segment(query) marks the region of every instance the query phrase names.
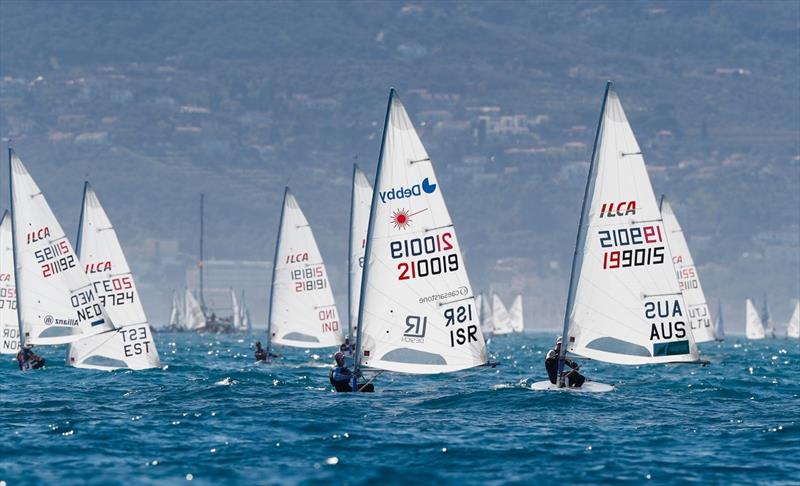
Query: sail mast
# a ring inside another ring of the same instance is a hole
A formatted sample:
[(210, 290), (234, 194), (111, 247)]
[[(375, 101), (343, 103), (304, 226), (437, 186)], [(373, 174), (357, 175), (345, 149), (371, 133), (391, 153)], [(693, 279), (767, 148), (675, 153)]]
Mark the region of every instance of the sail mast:
[(589, 208), (589, 200), (590, 190), (593, 185), (593, 179), (596, 163), (595, 163), (597, 147), (602, 127), (606, 103), (612, 84), (609, 80), (606, 85), (605, 91), (591, 157), (589, 170), (583, 198), (581, 212), (573, 257), (568, 294), (563, 325), (562, 336), (562, 342), (559, 355), (557, 378), (557, 383), (559, 387), (564, 387), (564, 380), (562, 375), (568, 339), (570, 317), (574, 304), (574, 296), (577, 284), (578, 261), (579, 251), (583, 251), (583, 245), (589, 225), (585, 225), (586, 213)]
[(200, 193), (200, 230), (199, 253), (199, 291), (200, 305), (204, 315), (206, 314), (206, 307), (204, 297), (204, 194)]
[(352, 294), (351, 290), (352, 282), (353, 254), (353, 234), (354, 218), (356, 202), (356, 178), (358, 169), (358, 165), (353, 163), (352, 186), (350, 216), (350, 223), (348, 241), (348, 260), (349, 264), (348, 269), (348, 330), (347, 336), (348, 350), (352, 350), (352, 337), (353, 326), (352, 303)]
[(82, 201), (78, 227), (78, 232), (76, 240), (75, 253), (80, 256), (80, 250), (82, 242), (82, 236), (84, 221), (84, 215), (86, 208), (86, 196), (89, 186), (89, 182), (85, 181), (84, 185), (84, 189), (82, 197)]
[(379, 189), (381, 186), (381, 173), (385, 144), (387, 136), (389, 119), (393, 100), (396, 93), (394, 88), (390, 88), (390, 90), (387, 106), (375, 178), (367, 232), (366, 245), (364, 255), (364, 265), (362, 271), (362, 277), (359, 307), (359, 312), (356, 333), (356, 344), (354, 352), (355, 360), (353, 383), (353, 391), (357, 391), (357, 372), (360, 368), (361, 355), (360, 350), (362, 342), (362, 336), (361, 329), (363, 325), (364, 317), (364, 304), (365, 300), (363, 297), (368, 286), (369, 263), (368, 259), (371, 253), (372, 241), (372, 236), (374, 232), (376, 207), (379, 196)]
[(289, 186), (286, 186), (284, 194), (279, 222), (278, 236), (277, 237), (273, 261), (272, 275), (270, 289), (270, 294), (268, 314), (267, 341), (267, 359), (269, 359), (272, 339), (271, 332), (272, 326), (273, 300), (277, 265), (283, 225), (286, 203), (290, 191)]
[(19, 332), (20, 348), (24, 347), (26, 338), (23, 332), (23, 325), (21, 299), (19, 289), (19, 282), (16, 262), (18, 261), (18, 254), (16, 242), (17, 226), (17, 218), (15, 214), (14, 207), (12, 165), (13, 148), (9, 145), (8, 149), (9, 171), (9, 194), (12, 228), (12, 248), (14, 259), (14, 277), (17, 288), (16, 296), (17, 302), (17, 311)]

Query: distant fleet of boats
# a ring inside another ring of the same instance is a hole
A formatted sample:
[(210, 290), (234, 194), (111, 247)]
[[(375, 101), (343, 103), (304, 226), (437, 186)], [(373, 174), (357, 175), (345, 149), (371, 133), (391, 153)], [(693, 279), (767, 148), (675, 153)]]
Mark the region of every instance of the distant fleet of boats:
[[(339, 314), (324, 262), (309, 223), (289, 187), (285, 189), (273, 261), (266, 342), (268, 357), (276, 346), (307, 348), (338, 347), (347, 353), (358, 377), (365, 371), (391, 371), (415, 374), (446, 373), (489, 364), (487, 337), (524, 332), (523, 296), (517, 295), (508, 310), (496, 292), (478, 293), (471, 286), (457, 234), (432, 162), (395, 90), (390, 92), (373, 189), (360, 167), (353, 166), (349, 245), (347, 317)], [(657, 200), (646, 169), (643, 155), (611, 82), (604, 96), (578, 227), (561, 338), (560, 371), (567, 353), (622, 365), (702, 362), (697, 345), (725, 338), (720, 303), (713, 319), (690, 250), (673, 208), (664, 196)], [(21, 346), (69, 344), (66, 361), (69, 366), (106, 370), (160, 367), (158, 352), (131, 272), (114, 229), (93, 188), (86, 182), (75, 251), (51, 210), (45, 198), (15, 152), (9, 148), (11, 214), (4, 214), (0, 226), (0, 327), (3, 353), (16, 353)], [(231, 315), (223, 318), (207, 310), (203, 295), (203, 204), (201, 196), (200, 291), (174, 292), (168, 330), (200, 332), (250, 332), (252, 327), (243, 292), (230, 291)], [(746, 302), (746, 338), (777, 337), (765, 300), (760, 313), (749, 298)], [(787, 326), (786, 337), (800, 338), (800, 300)], [(562, 389), (564, 382), (534, 384), (536, 390)], [(586, 391), (607, 391), (611, 386), (591, 382)]]

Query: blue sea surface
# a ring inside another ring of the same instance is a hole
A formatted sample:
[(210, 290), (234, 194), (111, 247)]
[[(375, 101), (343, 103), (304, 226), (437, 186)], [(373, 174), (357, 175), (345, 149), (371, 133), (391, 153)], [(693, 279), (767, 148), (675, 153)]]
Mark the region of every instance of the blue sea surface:
[(332, 352), (283, 348), (284, 358), (267, 365), (254, 363), (252, 346), (257, 336), (156, 333), (163, 369), (138, 372), (101, 372), (64, 367), (64, 347), (36, 348), (49, 361), (46, 370), (19, 373), (11, 356), (3, 356), (0, 368), (0, 484), (226, 484), (541, 484), (676, 483), (721, 484), (800, 484), (800, 342), (781, 339), (748, 342), (739, 337), (700, 346), (710, 366), (687, 365), (621, 366), (584, 360), (582, 371), (591, 378), (618, 386), (606, 395), (530, 391), (529, 384), (544, 379), (543, 358), (553, 341), (554, 334), (528, 334), (493, 338), (489, 347), (500, 366), (438, 376), (418, 376), (384, 373), (375, 379), (375, 394), (335, 394), (327, 381)]

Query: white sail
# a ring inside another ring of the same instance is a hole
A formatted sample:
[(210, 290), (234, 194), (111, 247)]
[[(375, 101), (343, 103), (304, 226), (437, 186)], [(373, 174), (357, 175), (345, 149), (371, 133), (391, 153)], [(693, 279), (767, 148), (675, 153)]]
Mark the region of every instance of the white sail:
[(720, 302), (718, 302), (717, 310), (716, 315), (714, 322), (714, 333), (715, 339), (719, 341), (724, 340), (725, 336), (724, 325), (722, 313), (722, 307)]
[(67, 354), (67, 364), (75, 367), (108, 370), (123, 368), (138, 370), (159, 367), (160, 361), (151, 329), (144, 311), (134, 279), (115, 231), (95, 192), (87, 181), (85, 185), (77, 246), (78, 255), (95, 293), (116, 327), (116, 329), (75, 341), (70, 344)]
[(487, 359), (484, 337), (481, 332), (474, 298), (455, 230), (431, 161), (416, 132), (403, 105), (392, 90), (390, 94), (370, 218), (358, 330), (357, 363), (362, 366), (407, 373), (439, 373), (455, 371), (485, 364)]
[(672, 264), (672, 258), (660, 212), (647, 172), (642, 154), (617, 95), (609, 82), (607, 87), (587, 184), (573, 266), (565, 320), (564, 338), (567, 343), (566, 351), (598, 360), (627, 365), (670, 362), (698, 362), (698, 351), (688, 324), (686, 307)]
[(669, 202), (662, 195), (661, 204), (661, 212), (666, 233), (667, 241), (672, 254), (674, 268), (687, 308), (688, 318), (695, 342), (700, 343), (714, 340), (712, 321), (709, 310), (699, 277), (699, 273), (693, 261), (685, 236)]
[(524, 320), (522, 303), (522, 299), (521, 295), (517, 295), (513, 302), (509, 312), (510, 316), (511, 327), (514, 333), (519, 333), (524, 332)]
[(183, 326), (183, 310), (184, 306), (177, 291), (173, 290), (172, 306), (170, 314), (169, 324), (170, 328), (175, 329)]
[(787, 337), (792, 338), (800, 338), (800, 300), (796, 300), (795, 307), (793, 313), (787, 325)]
[(241, 322), (242, 330), (249, 333), (252, 329), (252, 325), (250, 319), (249, 311), (246, 306), (245, 299), (245, 292), (246, 291), (242, 290), (241, 295), (241, 304), (240, 308), (241, 318), (240, 316)]
[(242, 329), (242, 314), (240, 305), (236, 295), (233, 289), (230, 290), (231, 295), (232, 309), (232, 314), (233, 326), (234, 330), (241, 331)]
[(204, 328), (206, 324), (206, 319), (202, 308), (198, 301), (190, 290), (186, 289), (184, 297), (184, 330), (196, 330)]
[[(372, 196), (373, 189), (365, 174), (358, 166), (354, 164), (353, 182), (351, 202), (350, 240), (349, 275), (349, 335), (354, 337), (354, 329), (358, 320), (358, 311), (360, 303), (360, 296), (364, 257)], [(355, 340), (351, 337), (351, 343)]]
[(317, 348), (337, 346), (344, 342), (343, 330), (323, 260), (308, 222), (291, 191), (286, 187), (274, 263), (270, 302), (269, 343), (306, 348)]
[(511, 317), (507, 309), (497, 294), (492, 294), (492, 314), (494, 330), (494, 335), (504, 335), (514, 332), (512, 326)]
[(67, 343), (112, 329), (114, 325), (103, 308), (79, 260), (41, 191), (16, 154), (10, 151), (11, 178), (11, 200), (18, 307), (18, 317), (21, 321), (22, 345), (50, 345)]
[(745, 330), (747, 339), (764, 339), (766, 334), (762, 319), (759, 313), (750, 299), (746, 299), (746, 317)]
[(4, 212), (0, 224), (0, 354), (17, 354), (20, 347), (19, 322), (17, 312), (16, 288), (14, 274), (14, 265), (12, 223), (8, 212)]

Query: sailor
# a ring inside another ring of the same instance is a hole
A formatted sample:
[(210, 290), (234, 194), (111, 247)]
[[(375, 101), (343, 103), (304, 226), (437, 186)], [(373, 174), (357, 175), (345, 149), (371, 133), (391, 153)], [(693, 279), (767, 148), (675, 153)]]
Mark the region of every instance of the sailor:
[(256, 346), (255, 357), (257, 361), (267, 361), (267, 357), (268, 357), (267, 351), (262, 348), (262, 345), (260, 341), (256, 341)]
[(32, 350), (32, 345), (26, 345), (18, 352), (17, 356), (18, 366), (21, 371), (25, 371), (31, 369), (39, 369), (45, 367), (45, 359), (35, 354)]
[[(331, 385), (335, 388), (337, 392), (353, 392), (353, 372), (345, 366), (345, 355), (341, 351), (334, 354), (336, 365), (329, 373), (329, 378)], [(374, 392), (374, 386), (370, 383), (358, 385), (358, 391), (365, 392)]]
[[(561, 350), (562, 338), (558, 337), (554, 348), (548, 352), (545, 361), (545, 365), (551, 384), (557, 384), (558, 380), (558, 363)], [(562, 371), (565, 385), (569, 387), (581, 387), (586, 380), (584, 376), (578, 373), (579, 365), (573, 361), (565, 357), (564, 364), (572, 369), (567, 372)]]
[(340, 345), (340, 351), (344, 353), (352, 354), (353, 350), (353, 346), (350, 344), (349, 337), (345, 337), (345, 341), (344, 343)]

